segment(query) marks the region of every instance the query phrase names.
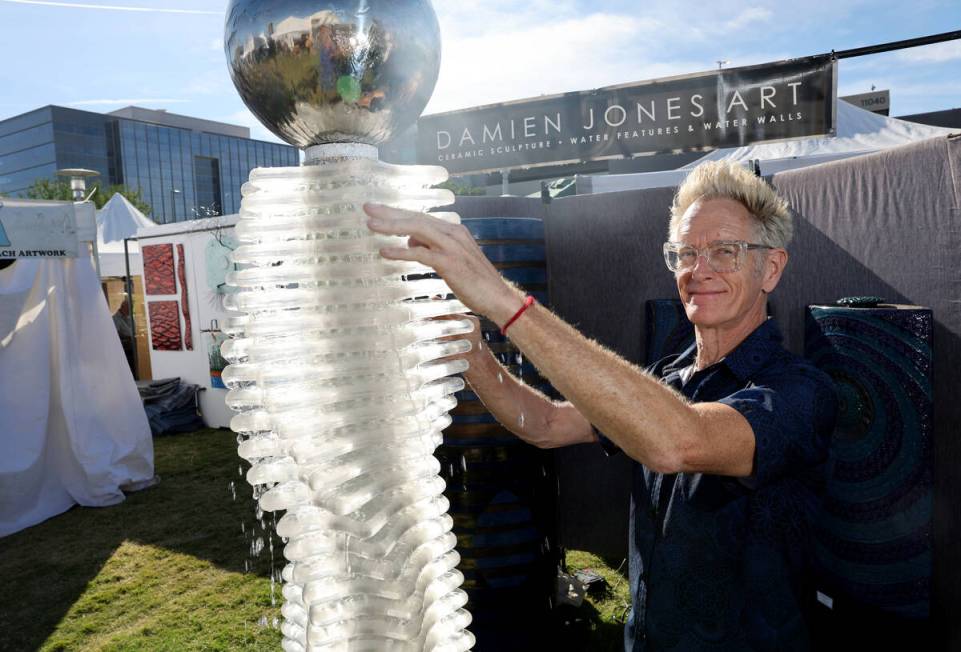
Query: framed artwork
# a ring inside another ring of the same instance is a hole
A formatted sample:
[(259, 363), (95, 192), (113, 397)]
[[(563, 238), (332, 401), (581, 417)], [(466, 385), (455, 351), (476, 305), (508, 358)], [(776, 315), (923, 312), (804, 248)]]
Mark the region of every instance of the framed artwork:
[(173, 244), (148, 245), (141, 248), (143, 262), (147, 295), (167, 295), (176, 294), (176, 283), (174, 267)]
[(182, 345), (179, 306), (176, 300), (170, 301), (148, 301), (150, 331), (153, 349), (160, 351), (178, 351), (183, 349)]

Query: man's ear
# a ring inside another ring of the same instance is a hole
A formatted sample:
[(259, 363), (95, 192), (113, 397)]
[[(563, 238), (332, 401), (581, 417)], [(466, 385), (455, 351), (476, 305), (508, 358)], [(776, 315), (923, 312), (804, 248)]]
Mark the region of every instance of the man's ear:
[(789, 256), (787, 251), (782, 248), (769, 250), (764, 266), (764, 274), (762, 284), (762, 288), (765, 293), (771, 293), (778, 284), (788, 261)]

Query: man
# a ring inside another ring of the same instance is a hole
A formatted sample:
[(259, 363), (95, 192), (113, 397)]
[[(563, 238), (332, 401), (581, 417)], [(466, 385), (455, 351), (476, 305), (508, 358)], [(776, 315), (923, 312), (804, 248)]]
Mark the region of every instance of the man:
[(498, 274), (464, 228), (421, 215), (368, 205), (371, 230), (410, 237), (409, 248), (383, 249), (386, 258), (418, 261), (436, 268), (464, 304), (503, 327), (515, 345), (569, 401), (557, 404), (505, 373), (476, 336), (467, 379), (493, 415), (522, 439), (543, 448), (598, 441), (634, 459), (631, 511), (630, 568), (633, 611), (625, 629), (625, 649), (666, 651), (721, 650), (802, 650), (810, 647), (801, 613), (801, 585), (809, 526), (837, 405), (829, 378), (782, 347), (774, 321), (767, 318), (767, 295), (775, 289), (787, 264), (792, 225), (787, 205), (766, 183), (735, 163), (706, 163), (692, 172), (675, 196), (664, 255), (696, 335), (695, 347), (661, 361), (645, 372), (588, 339), (540, 305), (525, 308), (524, 297)]

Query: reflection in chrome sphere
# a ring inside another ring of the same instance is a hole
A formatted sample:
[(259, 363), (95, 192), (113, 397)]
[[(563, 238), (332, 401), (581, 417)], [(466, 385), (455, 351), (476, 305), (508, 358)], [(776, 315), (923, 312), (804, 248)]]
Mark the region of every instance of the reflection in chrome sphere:
[(429, 100), (438, 76), (440, 57), (439, 25), (429, 0), (232, 0), (227, 9), (224, 44), (231, 76), (244, 102), (266, 127), (282, 139), (298, 147), (341, 142), (380, 144), (414, 123)]

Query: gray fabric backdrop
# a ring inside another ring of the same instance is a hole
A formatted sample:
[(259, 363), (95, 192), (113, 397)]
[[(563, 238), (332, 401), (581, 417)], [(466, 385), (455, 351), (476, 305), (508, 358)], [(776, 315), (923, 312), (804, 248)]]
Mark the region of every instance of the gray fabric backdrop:
[[(961, 138), (939, 138), (885, 152), (778, 174), (770, 180), (796, 210), (796, 232), (785, 277), (771, 299), (789, 349), (802, 353), (805, 306), (854, 295), (878, 295), (891, 302), (932, 307), (935, 319), (935, 491), (933, 616), (948, 650), (961, 649), (961, 621), (948, 615), (961, 613), (961, 403), (958, 396), (961, 380)], [(545, 218), (550, 296), (554, 310), (584, 333), (636, 363), (644, 360), (645, 300), (676, 297), (672, 275), (665, 268), (660, 254), (673, 188), (561, 198), (548, 205), (527, 198), (459, 198), (455, 208), (465, 217), (496, 216), (528, 216)], [(629, 489), (628, 463), (624, 459), (606, 458), (597, 446), (578, 446), (556, 452), (561, 491), (560, 510), (561, 540), (566, 547), (589, 550), (618, 560), (626, 556)]]

